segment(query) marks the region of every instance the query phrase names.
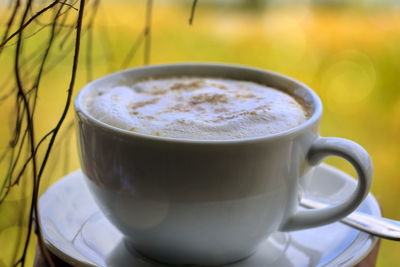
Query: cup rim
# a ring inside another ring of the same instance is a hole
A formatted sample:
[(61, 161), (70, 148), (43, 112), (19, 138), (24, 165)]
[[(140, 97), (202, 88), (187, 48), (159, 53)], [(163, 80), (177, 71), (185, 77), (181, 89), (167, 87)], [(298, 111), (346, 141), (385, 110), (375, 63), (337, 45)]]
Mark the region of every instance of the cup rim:
[[(131, 68), (111, 73), (94, 80), (82, 87), (76, 96), (74, 102), (74, 108), (78, 118), (84, 116), (86, 121), (105, 130), (127, 137), (144, 139), (150, 141), (196, 144), (222, 144), (243, 143), (256, 142), (270, 140), (296, 135), (303, 132), (311, 126), (318, 122), (322, 114), (323, 107), (319, 96), (310, 88), (304, 84), (294, 79), (282, 74), (264, 69), (235, 64), (231, 64), (194, 62), (188, 63), (180, 63), (158, 64), (144, 66)], [(258, 72), (277, 77), (280, 79), (288, 81), (304, 89), (311, 96), (314, 107), (312, 115), (304, 122), (297, 126), (281, 132), (264, 136), (250, 137), (231, 139), (206, 140), (204, 139), (191, 139), (168, 137), (148, 135), (130, 131), (107, 124), (97, 119), (85, 110), (81, 105), (85, 92), (95, 83), (100, 83), (101, 81), (109, 79), (113, 76), (121, 76), (136, 71), (142, 71), (160, 68), (177, 67), (195, 67), (197, 66), (214, 68), (237, 69)]]

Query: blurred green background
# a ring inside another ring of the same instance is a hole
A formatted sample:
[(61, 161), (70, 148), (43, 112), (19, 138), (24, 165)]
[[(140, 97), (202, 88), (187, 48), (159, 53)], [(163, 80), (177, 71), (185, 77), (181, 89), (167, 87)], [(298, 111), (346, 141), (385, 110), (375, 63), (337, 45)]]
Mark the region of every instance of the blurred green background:
[[(193, 26), (188, 25), (191, 1), (155, 1), (153, 11), (151, 64), (161, 63), (199, 61), (241, 64), (267, 69), (291, 76), (313, 88), (321, 97), (325, 109), (321, 125), (321, 135), (342, 137), (354, 140), (366, 148), (372, 156), (375, 168), (372, 191), (380, 203), (385, 216), (400, 220), (398, 167), (400, 163), (400, 5), (397, 1), (307, 1), (199, 1)], [(91, 76), (85, 67), (88, 53), (87, 47), (88, 35), (83, 35), (81, 61), (75, 92), (89, 80), (120, 69), (128, 52), (144, 26), (145, 1), (105, 1), (100, 6), (93, 34), (93, 65)], [(26, 215), (24, 204), (30, 193), (26, 191), (30, 181), (23, 181), (0, 208), (0, 267), (10, 266), (18, 236), (26, 229), (22, 226)], [(39, 102), (37, 125), (40, 133), (45, 133), (56, 121), (62, 110), (68, 83), (71, 59), (67, 58), (55, 65), (43, 81)], [(69, 140), (61, 142), (53, 153), (42, 188), (44, 190), (63, 175), (79, 167), (76, 155), (75, 141), (73, 137)], [(396, 242), (382, 241), (378, 262), (379, 267), (398, 266), (400, 247)], [(14, 112), (12, 106), (14, 98), (1, 103), (0, 125), (9, 125)], [(4, 78), (10, 71), (12, 46), (0, 62), (0, 71)], [(342, 160), (330, 159), (326, 161), (354, 174), (350, 166)], [(10, 136), (10, 130), (2, 130), (0, 137), (0, 149), (4, 149)], [(143, 53), (141, 49), (127, 67), (143, 65)], [(35, 247), (35, 240), (31, 243), (28, 267), (32, 264)], [(31, 42), (32, 48), (47, 31), (42, 31)], [(67, 120), (74, 119), (71, 111)], [(62, 52), (54, 49), (52, 55)], [(5, 13), (7, 9), (3, 6), (1, 12)]]

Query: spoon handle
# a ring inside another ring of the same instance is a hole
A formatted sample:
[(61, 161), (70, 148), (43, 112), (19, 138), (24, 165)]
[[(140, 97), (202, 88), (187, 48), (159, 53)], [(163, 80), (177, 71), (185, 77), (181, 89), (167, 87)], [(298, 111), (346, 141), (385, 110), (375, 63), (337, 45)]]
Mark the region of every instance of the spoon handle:
[[(382, 238), (396, 241), (400, 241), (400, 222), (397, 221), (375, 216), (360, 212), (355, 211), (346, 217), (340, 220), (343, 223), (359, 230)], [(329, 206), (322, 203), (309, 199), (303, 197), (300, 203), (303, 207), (310, 208), (323, 208)]]

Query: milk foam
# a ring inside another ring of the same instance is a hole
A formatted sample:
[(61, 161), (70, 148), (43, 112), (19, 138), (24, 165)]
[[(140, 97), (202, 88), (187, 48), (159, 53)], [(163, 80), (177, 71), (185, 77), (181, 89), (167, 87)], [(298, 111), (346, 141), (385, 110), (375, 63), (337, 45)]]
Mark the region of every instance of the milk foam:
[(265, 136), (285, 131), (299, 125), (307, 119), (307, 111), (291, 96), (279, 90), (251, 82), (214, 78), (179, 77), (175, 78), (166, 78), (142, 80), (130, 86), (121, 86), (110, 88), (98, 88), (92, 96), (87, 98), (86, 105), (88, 112), (100, 121), (113, 126), (142, 134), (185, 139), (208, 140), (221, 140)]

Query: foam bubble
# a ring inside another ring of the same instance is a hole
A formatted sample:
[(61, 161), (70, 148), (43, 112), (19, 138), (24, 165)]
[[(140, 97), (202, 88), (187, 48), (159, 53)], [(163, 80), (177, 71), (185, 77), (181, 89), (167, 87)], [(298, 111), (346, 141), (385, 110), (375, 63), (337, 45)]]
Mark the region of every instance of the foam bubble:
[(279, 90), (251, 82), (212, 78), (178, 77), (174, 78), (151, 79), (139, 81), (130, 86), (122, 86), (110, 88), (99, 88), (97, 92), (87, 99), (87, 109), (90, 114), (99, 120), (110, 125), (142, 134), (186, 139), (209, 140), (221, 140), (265, 136), (285, 131), (302, 123), (307, 119), (307, 113), (304, 107), (291, 96)]

